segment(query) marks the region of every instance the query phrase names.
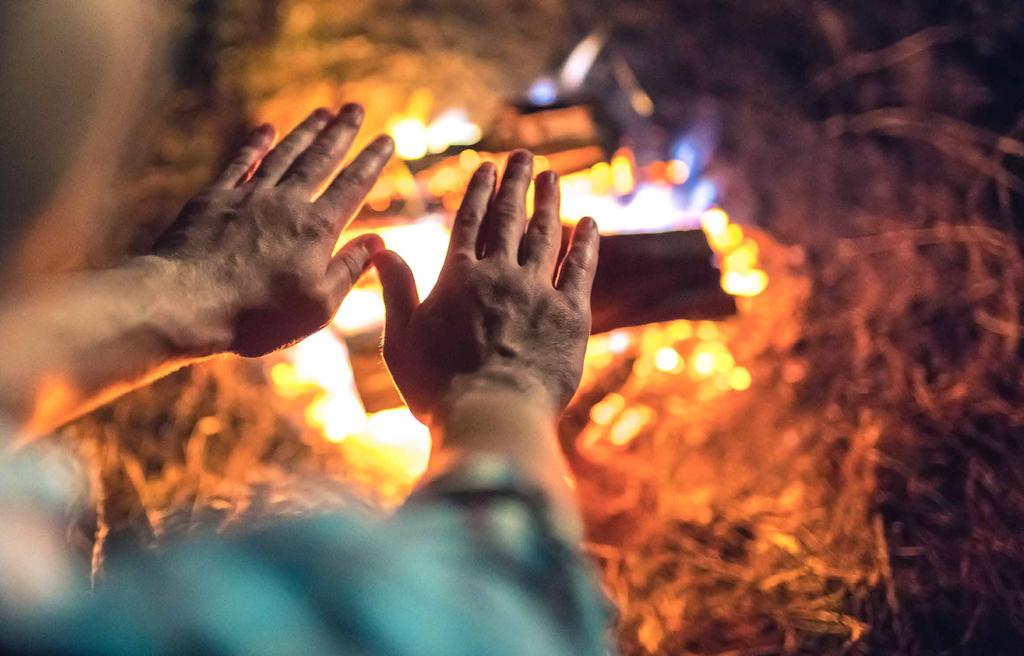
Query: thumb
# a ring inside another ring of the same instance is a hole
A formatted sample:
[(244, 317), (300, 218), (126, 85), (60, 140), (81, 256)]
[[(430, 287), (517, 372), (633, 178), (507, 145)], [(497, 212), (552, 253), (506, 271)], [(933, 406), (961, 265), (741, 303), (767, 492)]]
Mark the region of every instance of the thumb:
[(393, 251), (383, 250), (373, 256), (373, 264), (377, 269), (383, 289), (383, 296), (386, 309), (385, 336), (398, 334), (408, 323), (412, 313), (419, 303), (418, 295), (412, 271), (402, 257)]
[(379, 236), (371, 233), (355, 238), (344, 245), (331, 259), (327, 266), (326, 279), (337, 303), (341, 302), (359, 278), (369, 267), (374, 254), (383, 250), (385, 245)]

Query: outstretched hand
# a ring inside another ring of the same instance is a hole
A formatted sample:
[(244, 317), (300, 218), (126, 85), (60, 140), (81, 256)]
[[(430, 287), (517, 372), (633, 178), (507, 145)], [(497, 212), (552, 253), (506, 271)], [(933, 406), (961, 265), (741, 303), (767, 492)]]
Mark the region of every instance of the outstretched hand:
[(150, 254), (134, 257), (111, 269), (82, 271), (43, 281), (28, 294), (6, 297), (0, 305), (0, 339), (17, 347), (4, 350), (0, 359), (0, 413), (30, 435), (41, 434), (98, 405), (201, 357), (227, 352), (256, 357), (297, 341), (329, 323), (343, 298), (383, 244), (375, 234), (357, 238), (334, 253), (339, 234), (349, 223), (394, 150), (390, 138), (378, 137), (335, 177), (335, 173), (357, 134), (364, 112), (356, 105), (347, 105), (337, 115), (318, 109), (272, 149), (274, 130), (268, 126), (257, 129), (225, 170), (187, 204)]
[(350, 103), (336, 115), (319, 108), (271, 150), (275, 131), (269, 126), (259, 127), (215, 181), (188, 202), (175, 222), (158, 241), (153, 254), (176, 267), (177, 279), (201, 296), (199, 304), (218, 307), (215, 317), (196, 317), (205, 324), (192, 327), (209, 344), (208, 351), (229, 351), (248, 356), (259, 356), (298, 341), (329, 323), (341, 302), (383, 244), (375, 234), (359, 237), (333, 253), (339, 235), (349, 224), (393, 152), (393, 142), (386, 136), (378, 137), (332, 180), (318, 199), (313, 195), (334, 175), (355, 138), (363, 119), (363, 108)]
[(536, 179), (535, 212), (527, 227), (526, 196), (532, 177), (533, 155), (519, 150), (510, 157), (501, 185), (495, 195), (496, 169), (487, 162), (475, 172), (454, 222), (448, 253), (436, 286), (420, 304), (410, 269), (397, 254), (386, 250), (373, 257), (382, 281), (387, 312), (383, 350), (386, 362), (411, 411), (425, 423), (431, 423), (455, 394), (480, 384), (542, 391), (553, 413), (562, 411), (579, 384), (590, 325), (590, 292), (597, 264), (598, 234), (593, 219), (585, 218), (576, 227), (568, 251), (559, 265), (561, 234), (558, 176), (549, 170)]

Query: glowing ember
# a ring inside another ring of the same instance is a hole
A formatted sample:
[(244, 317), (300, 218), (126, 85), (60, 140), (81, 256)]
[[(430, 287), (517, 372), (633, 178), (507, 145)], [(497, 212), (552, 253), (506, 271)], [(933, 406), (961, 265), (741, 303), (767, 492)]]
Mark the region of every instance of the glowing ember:
[(750, 372), (745, 367), (737, 367), (730, 372), (728, 379), (729, 384), (734, 390), (743, 391), (750, 388), (752, 381)]
[(616, 446), (623, 446), (628, 444), (639, 435), (642, 430), (656, 417), (650, 406), (638, 405), (625, 410), (609, 431), (609, 441)]
[(663, 372), (674, 372), (681, 371), (685, 364), (684, 360), (680, 357), (677, 351), (671, 347), (663, 347), (657, 351), (655, 358), (655, 365), (657, 369)]

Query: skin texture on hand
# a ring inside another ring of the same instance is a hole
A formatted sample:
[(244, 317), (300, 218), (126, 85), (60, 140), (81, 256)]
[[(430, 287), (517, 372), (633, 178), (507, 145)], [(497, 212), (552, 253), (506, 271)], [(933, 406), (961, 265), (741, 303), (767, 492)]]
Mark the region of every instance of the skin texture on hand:
[(335, 116), (323, 108), (314, 112), (271, 150), (274, 132), (268, 125), (260, 127), (214, 182), (188, 202), (175, 222), (158, 241), (154, 255), (174, 264), (180, 283), (192, 287), (198, 297), (197, 306), (218, 307), (195, 325), (181, 327), (199, 343), (199, 351), (228, 351), (247, 356), (260, 356), (299, 341), (329, 323), (344, 297), (383, 245), (375, 234), (357, 238), (332, 254), (340, 232), (348, 225), (390, 157), (394, 147), (390, 137), (379, 136), (333, 179), (317, 200), (311, 198), (335, 172), (355, 138), (364, 115), (359, 105), (347, 105)]
[(496, 170), (492, 164), (483, 164), (473, 176), (454, 224), (449, 250), (437, 283), (427, 298), (419, 304), (410, 268), (394, 253), (386, 250), (373, 258), (382, 280), (387, 311), (383, 355), (399, 389), (415, 416), (429, 425), (443, 420), (451, 405), (485, 390), (520, 390), (534, 402), (547, 403), (546, 414), (552, 418), (565, 407), (579, 383), (590, 324), (590, 292), (597, 263), (598, 235), (594, 221), (588, 218), (578, 224), (565, 257), (559, 266), (558, 257), (561, 232), (558, 177), (553, 172), (545, 172), (536, 179), (535, 213), (527, 226), (526, 195), (532, 176), (532, 154), (520, 150), (511, 156), (499, 189), (495, 194)]

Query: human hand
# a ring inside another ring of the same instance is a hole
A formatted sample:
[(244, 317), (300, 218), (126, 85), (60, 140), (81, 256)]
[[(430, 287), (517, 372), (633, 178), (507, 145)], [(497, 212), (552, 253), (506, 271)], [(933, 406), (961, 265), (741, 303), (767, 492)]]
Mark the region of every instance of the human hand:
[(333, 176), (355, 138), (363, 117), (363, 108), (350, 103), (335, 116), (323, 108), (315, 111), (271, 150), (275, 131), (269, 126), (260, 126), (215, 181), (189, 201), (155, 247), (154, 256), (174, 270), (174, 280), (194, 292), (196, 308), (214, 308), (204, 313), (198, 311), (184, 330), (193, 332), (201, 350), (211, 352), (230, 351), (246, 356), (260, 356), (300, 340), (329, 323), (347, 292), (383, 245), (377, 235), (366, 235), (353, 240), (333, 254), (339, 233), (348, 225), (393, 152), (393, 142), (386, 136), (378, 137), (332, 180), (318, 200), (310, 199)]
[(399, 255), (386, 250), (373, 257), (382, 281), (387, 312), (383, 353), (395, 382), (413, 413), (428, 425), (452, 398), (468, 388), (492, 387), (541, 390), (553, 413), (562, 411), (579, 384), (587, 339), (590, 332), (590, 292), (597, 264), (598, 234), (593, 219), (585, 218), (577, 226), (555, 280), (561, 237), (559, 182), (553, 171), (537, 177), (535, 211), (527, 229), (525, 201), (532, 174), (533, 155), (519, 150), (510, 157), (500, 188), (495, 196), (496, 170), (487, 162), (475, 172), (454, 222), (448, 253), (436, 286), (424, 301), (419, 304), (411, 271)]

